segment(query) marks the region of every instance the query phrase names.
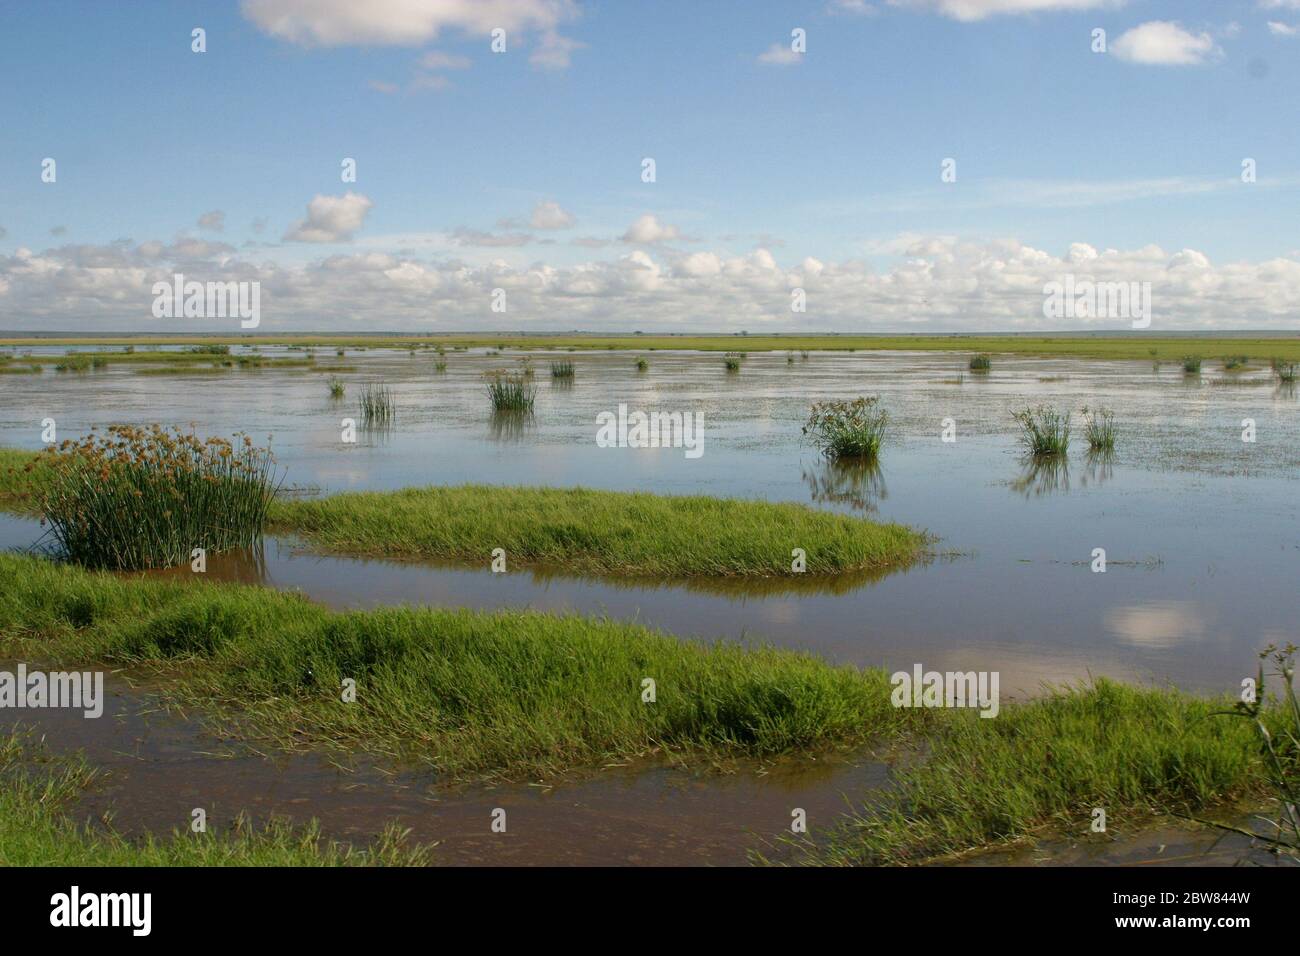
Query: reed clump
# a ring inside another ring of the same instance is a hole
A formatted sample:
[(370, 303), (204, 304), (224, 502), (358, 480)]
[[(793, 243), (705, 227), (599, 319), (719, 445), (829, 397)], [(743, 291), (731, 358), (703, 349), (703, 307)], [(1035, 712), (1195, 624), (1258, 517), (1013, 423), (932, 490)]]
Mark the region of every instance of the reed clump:
[(487, 390), (494, 412), (529, 413), (533, 411), (537, 389), (524, 374), (497, 370), (487, 373)]
[(1013, 413), (1013, 417), (1021, 429), (1019, 439), (1029, 453), (1035, 457), (1067, 454), (1070, 437), (1070, 414), (1044, 404)]
[(824, 456), (833, 460), (854, 460), (873, 461), (877, 459), (887, 431), (888, 413), (880, 404), (877, 395), (848, 401), (841, 400), (817, 403), (812, 406), (809, 417), (802, 430)]

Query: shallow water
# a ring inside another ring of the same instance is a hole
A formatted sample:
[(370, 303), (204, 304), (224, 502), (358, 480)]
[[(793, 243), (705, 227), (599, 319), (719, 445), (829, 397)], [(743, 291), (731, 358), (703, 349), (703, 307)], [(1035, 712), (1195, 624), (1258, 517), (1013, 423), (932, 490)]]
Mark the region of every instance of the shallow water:
[[(38, 448), (42, 418), (54, 417), (64, 438), (113, 421), (192, 423), (203, 433), (269, 435), (289, 486), (328, 491), (471, 481), (699, 493), (802, 502), (919, 526), (936, 534), (945, 557), (873, 580), (805, 581), (786, 589), (600, 581), (566, 577), (561, 568), (496, 575), (477, 569), (303, 555), (286, 542), (269, 541), (262, 562), (212, 562), (209, 573), (297, 588), (339, 607), (401, 602), (578, 610), (635, 619), (686, 636), (758, 640), (815, 651), (833, 660), (902, 669), (999, 671), (1003, 696), (1033, 694), (1043, 685), (1103, 675), (1201, 690), (1236, 690), (1263, 644), (1296, 638), (1296, 584), (1300, 561), (1300, 417), (1296, 394), (1272, 385), (1266, 369), (1226, 374), (1209, 361), (1199, 378), (1143, 362), (995, 357), (991, 375), (964, 372), (965, 355), (926, 353), (820, 353), (788, 364), (783, 354), (753, 354), (731, 375), (717, 354), (646, 352), (650, 370), (637, 373), (634, 353), (532, 353), (538, 387), (537, 414), (524, 426), (504, 426), (489, 413), (480, 375), (487, 369), (513, 366), (522, 354), (447, 353), (447, 373), (433, 372), (433, 352), (351, 351), (342, 359), (319, 352), (318, 365), (348, 364), (349, 399), (330, 401), (322, 372), (289, 369), (141, 377), (127, 364), (91, 373), (8, 377), (0, 404), (0, 444)], [(895, 425), (878, 474), (834, 469), (801, 441), (800, 426), (811, 401), (879, 393)], [(1121, 434), (1113, 460), (1090, 461), (1077, 434), (1067, 470), (1027, 469), (1014, 440), (1013, 410), (1040, 401), (1078, 410), (1099, 403), (1114, 409)], [(689, 412), (704, 416), (704, 454), (689, 460), (681, 449), (599, 448), (595, 416), (622, 403), (648, 411)], [(351, 397), (360, 382), (382, 380), (392, 387), (399, 407), (394, 428), (340, 443), (339, 419), (357, 416)], [(553, 385), (546, 364), (553, 357), (578, 363), (573, 385)], [(34, 525), (0, 522), (0, 544), (29, 544)], [(944, 417), (956, 420), (957, 442), (939, 441)], [(1092, 551), (1106, 549), (1107, 573), (1091, 572)], [(1240, 441), (1244, 418), (1255, 419), (1257, 442)], [(301, 354), (267, 347), (263, 355)]]

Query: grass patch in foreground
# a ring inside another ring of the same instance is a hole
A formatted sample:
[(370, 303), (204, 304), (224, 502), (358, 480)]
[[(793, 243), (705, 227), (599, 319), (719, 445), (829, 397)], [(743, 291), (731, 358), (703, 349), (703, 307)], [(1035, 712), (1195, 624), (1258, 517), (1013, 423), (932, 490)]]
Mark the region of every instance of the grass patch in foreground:
[(77, 824), (69, 813), (69, 806), (94, 780), (94, 772), (78, 757), (52, 756), (22, 732), (0, 737), (0, 866), (287, 866), (422, 865), (429, 862), (428, 849), (405, 846), (405, 834), (393, 826), (383, 832), (369, 851), (323, 839), (315, 821), (299, 829), (276, 819), (263, 828), (253, 828), (244, 818), (236, 821), (232, 831), (195, 834), (179, 828), (167, 837), (147, 836), (135, 841), (106, 828)]
[[(170, 691), (188, 703), (238, 715), (241, 728), (292, 743), (299, 739), (419, 760), (452, 777), (523, 776), (589, 768), (658, 751), (677, 757), (762, 757), (888, 736), (928, 720), (930, 713), (892, 708), (885, 673), (832, 666), (810, 655), (781, 650), (685, 642), (634, 624), (524, 611), (487, 612), (407, 608), (339, 613), (294, 595), (257, 587), (123, 578), (28, 557), (0, 554), (0, 628), (6, 652), (35, 653), (61, 661), (157, 667)], [(341, 702), (343, 679), (356, 680), (356, 702)], [(647, 677), (655, 682), (655, 702), (644, 701)]]
[(792, 549), (806, 551), (806, 574), (828, 574), (906, 564), (918, 557), (926, 543), (924, 534), (897, 524), (884, 524), (793, 504), (693, 496), (672, 496), (591, 490), (462, 485), (404, 489), (399, 491), (344, 493), (318, 499), (276, 502), (272, 509), (272, 526), (299, 534), (324, 549), (351, 554), (403, 556), (488, 563), (495, 548), (505, 549), (508, 565), (548, 564), (569, 573), (671, 576), (792, 576)]
[[(1094, 685), (1059, 691), (1035, 701), (1003, 707), (998, 717), (985, 720), (970, 710), (946, 711), (930, 738), (930, 749), (924, 763), (900, 770), (885, 802), (859, 810), (817, 847), (807, 847), (807, 862), (864, 865), (923, 862), (1022, 838), (1042, 829), (1087, 836), (1094, 808), (1104, 808), (1111, 828), (1134, 828), (1152, 814), (1178, 813), (1267, 792), (1255, 730), (1246, 722), (1213, 716), (1232, 706), (1232, 699), (1199, 699), (1171, 690), (1142, 689), (1100, 679)], [(1266, 717), (1276, 730), (1281, 722), (1277, 707)]]

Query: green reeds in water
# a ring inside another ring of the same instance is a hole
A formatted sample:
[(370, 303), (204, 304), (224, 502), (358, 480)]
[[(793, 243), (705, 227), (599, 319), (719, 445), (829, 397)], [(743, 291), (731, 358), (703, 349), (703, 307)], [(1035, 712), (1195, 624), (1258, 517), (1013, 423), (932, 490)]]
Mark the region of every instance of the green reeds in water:
[(647, 360), (643, 358), (639, 358), (636, 363), (636, 368), (638, 372), (644, 372), (648, 370), (649, 364)]
[(359, 408), (363, 426), (382, 426), (390, 424), (395, 415), (395, 404), (390, 390), (383, 383), (366, 383), (361, 386), (359, 400)]
[(56, 372), (84, 372), (88, 370), (92, 367), (92, 361), (90, 357), (85, 355), (70, 353), (64, 357), (65, 360), (55, 365)]
[(1294, 383), (1296, 379), (1297, 363), (1293, 362), (1285, 362), (1280, 360), (1274, 359), (1271, 364), (1274, 373), (1280, 382), (1285, 383)]
[(812, 406), (808, 420), (802, 429), (802, 433), (808, 436), (821, 453), (832, 460), (851, 460), (874, 461), (878, 456), (888, 427), (888, 415), (876, 396), (858, 398), (852, 401), (832, 401), (817, 403)]
[(330, 376), (327, 382), (330, 397), (337, 400), (343, 398), (345, 394), (345, 384), (342, 379), (336, 376)]
[(972, 357), (969, 362), (969, 369), (973, 372), (988, 372), (991, 368), (991, 357), (987, 354), (979, 354)]
[(552, 378), (557, 379), (572, 379), (575, 374), (575, 364), (571, 361), (567, 361), (554, 362), (550, 363), (550, 370)]
[(741, 357), (728, 353), (724, 358), (724, 363), (725, 369), (729, 372), (738, 372), (741, 367)]
[(1184, 372), (1188, 374), (1200, 374), (1202, 365), (1202, 358), (1199, 356), (1184, 356), (1181, 361)]
[(501, 369), (487, 373), (487, 390), (493, 408), (495, 412), (529, 413), (533, 410), (536, 393), (536, 387), (522, 373), (512, 373)]
[(1115, 438), (1114, 415), (1113, 411), (1102, 407), (1092, 408), (1085, 406), (1083, 410), (1085, 434), (1091, 450), (1096, 451), (1113, 451), (1115, 444)]
[(1063, 455), (1067, 453), (1070, 435), (1070, 415), (1047, 405), (1040, 405), (1034, 408), (1027, 408), (1012, 415), (1022, 431), (1018, 438), (1032, 456), (1044, 456)]
[(254, 545), (259, 539), (278, 483), (269, 449), (254, 447), (247, 435), (236, 435), (234, 442), (218, 438), (199, 439), (194, 433), (154, 425), (147, 428), (119, 425), (42, 453), (32, 467), (40, 467), (46, 475), (38, 503), (62, 557), (93, 569), (132, 570), (175, 566), (193, 560), (195, 549), (218, 551)]

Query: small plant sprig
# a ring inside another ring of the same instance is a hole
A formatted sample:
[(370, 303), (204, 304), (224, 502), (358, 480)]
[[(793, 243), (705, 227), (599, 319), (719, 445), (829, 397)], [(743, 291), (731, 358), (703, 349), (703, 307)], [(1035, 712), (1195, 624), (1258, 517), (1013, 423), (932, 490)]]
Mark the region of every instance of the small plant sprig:
[(832, 460), (850, 460), (873, 461), (877, 459), (887, 431), (888, 413), (880, 404), (877, 395), (848, 401), (840, 400), (817, 403), (812, 406), (808, 420), (802, 429), (802, 434), (808, 436), (823, 455)]

